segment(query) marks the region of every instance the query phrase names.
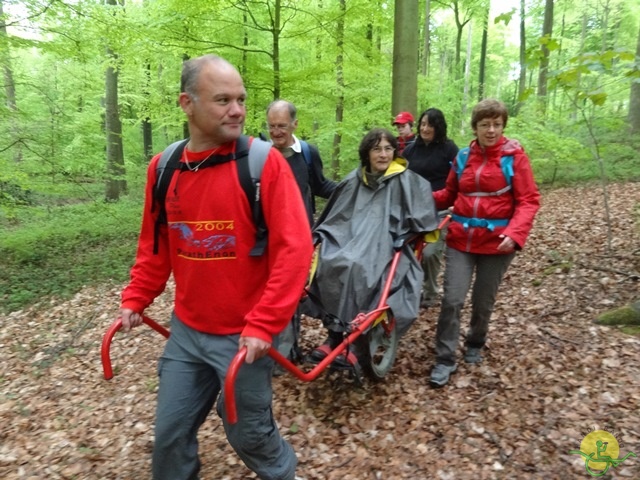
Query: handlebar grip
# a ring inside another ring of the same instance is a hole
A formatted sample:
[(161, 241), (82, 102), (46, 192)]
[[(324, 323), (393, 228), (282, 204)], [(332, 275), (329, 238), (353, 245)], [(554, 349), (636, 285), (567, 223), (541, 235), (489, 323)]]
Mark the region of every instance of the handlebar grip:
[(238, 419), (235, 397), (235, 383), (238, 372), (245, 360), (247, 353), (247, 347), (242, 347), (234, 357), (229, 366), (225, 380), (224, 387), (224, 400), (227, 419), (230, 424), (236, 424)]
[[(104, 335), (101, 347), (101, 358), (105, 380), (109, 380), (113, 378), (113, 373), (110, 355), (110, 347), (112, 340), (115, 335), (122, 327), (122, 318), (118, 317), (112, 324)], [(165, 338), (169, 338), (170, 332), (164, 327), (149, 317), (143, 315), (142, 321), (154, 330), (164, 336)]]

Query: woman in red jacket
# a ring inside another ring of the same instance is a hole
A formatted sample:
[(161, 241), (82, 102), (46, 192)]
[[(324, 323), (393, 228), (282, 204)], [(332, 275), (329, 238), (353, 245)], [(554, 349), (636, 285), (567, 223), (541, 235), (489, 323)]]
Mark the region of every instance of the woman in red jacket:
[(460, 151), (448, 176), (445, 188), (433, 193), (438, 210), (453, 207), (453, 213), (447, 236), (446, 264), (444, 276), (444, 294), (436, 332), (436, 364), (431, 373), (430, 382), (432, 386), (440, 387), (446, 384), (457, 368), (456, 359), (460, 327), (460, 313), (475, 273), (472, 294), (472, 308), (470, 324), (466, 339), (465, 362), (473, 364), (482, 361), (481, 353), (486, 341), (489, 323), (500, 283), (517, 250), (522, 249), (533, 224), (534, 217), (540, 205), (540, 195), (536, 186), (528, 157), (519, 143), (502, 136), (509, 115), (503, 102), (487, 98), (473, 108), (471, 123), (476, 139), (471, 142), (470, 147)]

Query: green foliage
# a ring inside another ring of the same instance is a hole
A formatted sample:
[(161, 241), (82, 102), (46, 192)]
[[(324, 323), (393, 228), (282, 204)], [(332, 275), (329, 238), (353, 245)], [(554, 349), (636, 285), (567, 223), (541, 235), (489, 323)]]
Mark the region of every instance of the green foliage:
[(577, 140), (568, 135), (561, 129), (551, 129), (540, 123), (524, 122), (518, 117), (509, 120), (507, 136), (519, 140), (523, 144), (532, 164), (536, 180), (541, 184), (556, 184), (566, 180), (573, 175), (569, 172), (581, 171), (584, 169), (584, 165), (591, 161), (589, 151)]
[(51, 296), (68, 297), (85, 285), (108, 282), (124, 282), (128, 277), (128, 271), (134, 259), (141, 212), (140, 202), (128, 200), (115, 204), (94, 203), (71, 205), (50, 210), (46, 216), (31, 215), (31, 219), (11, 228), (2, 228), (6, 232), (0, 239), (0, 308), (5, 312), (18, 309)]
[[(147, 161), (143, 152), (141, 126), (147, 119), (153, 127), (153, 149), (155, 153), (183, 135), (184, 114), (176, 103), (183, 59), (210, 52), (228, 58), (242, 73), (248, 93), (246, 131), (254, 135), (265, 130), (265, 109), (276, 94), (297, 104), (299, 113), (298, 135), (318, 145), (328, 174), (339, 179), (358, 165), (357, 148), (364, 133), (373, 126), (392, 128), (393, 2), (347, 0), (344, 14), (338, 2), (310, 0), (271, 2), (252, 0), (155, 0), (113, 5), (87, 0), (48, 2), (27, 0), (19, 2), (28, 14), (13, 9), (15, 2), (4, 2), (10, 27), (7, 36), (0, 35), (0, 65), (13, 75), (17, 106), (14, 110), (6, 101), (6, 84), (0, 94), (0, 225), (3, 229), (0, 248), (4, 256), (0, 288), (15, 307), (46, 292), (61, 293), (92, 279), (122, 278), (133, 258), (131, 242), (138, 230), (139, 204)], [(511, 116), (506, 136), (519, 139), (529, 154), (538, 183), (555, 185), (592, 180), (599, 176), (596, 152), (602, 159), (608, 180), (638, 179), (637, 158), (640, 139), (626, 134), (630, 84), (640, 76), (635, 50), (640, 12), (636, 0), (610, 0), (606, 16), (597, 2), (581, 0), (556, 3), (554, 34), (540, 39), (544, 2), (526, 2), (527, 85), (518, 99), (519, 40), (513, 41), (520, 11), (500, 4), (488, 26), (488, 55), (483, 96), (499, 98), (510, 106), (524, 102), (517, 116)], [(462, 147), (474, 137), (469, 125), (470, 111), (478, 97), (483, 11), (484, 2), (460, 2), (469, 22), (462, 32), (463, 45), (471, 28), (468, 74), (463, 78), (455, 64), (457, 28), (450, 3), (431, 1), (429, 73), (418, 77), (418, 113), (432, 106), (445, 111), (451, 137)], [(127, 184), (133, 197), (119, 205), (103, 205), (106, 164), (103, 100), (107, 65), (117, 69)], [(535, 86), (542, 45), (550, 51), (548, 109), (540, 114)], [(341, 19), (345, 24), (344, 43), (338, 46), (336, 26)], [(343, 119), (336, 121), (337, 99), (344, 99)], [(13, 25), (29, 28), (19, 36)], [(424, 12), (421, 7), (420, 29), (424, 28)], [(111, 232), (124, 230), (120, 239)], [(337, 86), (340, 73), (345, 87)]]
[[(588, 133), (580, 124), (564, 119), (556, 119), (550, 122), (534, 122), (527, 120), (535, 115), (534, 107), (526, 107), (519, 117), (509, 119), (508, 127), (505, 133), (508, 137), (517, 139), (523, 144), (531, 161), (537, 183), (557, 186), (590, 181), (599, 178), (598, 165), (593, 153), (594, 145)], [(600, 147), (600, 154), (604, 161), (607, 177), (609, 181), (637, 180), (640, 175), (637, 166), (637, 152), (640, 146), (640, 136), (628, 136), (623, 120), (614, 118), (598, 118), (595, 122), (594, 129), (598, 132), (597, 137)]]
[(498, 15), (494, 18), (494, 23), (497, 24), (504, 22), (504, 23), (507, 27), (511, 21), (512, 21), (513, 17), (516, 13), (516, 9), (514, 8), (509, 11)]
[(600, 82), (582, 82), (583, 76), (592, 74), (614, 78), (620, 74), (624, 78), (634, 75), (633, 63), (635, 56), (632, 51), (623, 49), (609, 50), (599, 54), (592, 52), (588, 52), (571, 58), (568, 64), (557, 71), (551, 78), (551, 87), (557, 87), (567, 92), (573, 93), (578, 101), (588, 100), (596, 106), (604, 105), (609, 95)]
[[(274, 2), (216, 0), (211, 2), (166, 0), (111, 6), (86, 0), (67, 4), (58, 1), (42, 11), (39, 0), (22, 2), (35, 13), (33, 25), (40, 34), (28, 39), (10, 35), (8, 40), (20, 112), (0, 116), (0, 138), (13, 138), (15, 124), (23, 135), (24, 171), (43, 182), (40, 190), (58, 189), (62, 183), (105, 182), (103, 117), (104, 71), (110, 61), (119, 73), (119, 95), (127, 168), (145, 163), (139, 126), (147, 117), (153, 126), (155, 152), (182, 135), (183, 114), (176, 104), (182, 58), (212, 52), (230, 59), (243, 73), (249, 96), (246, 131), (255, 134), (264, 129), (264, 112), (279, 81), (279, 94), (300, 106), (300, 136), (318, 144), (328, 166), (335, 153), (340, 177), (357, 165), (356, 150), (363, 133), (373, 126), (390, 126), (391, 73), (393, 48), (393, 5), (365, 0), (347, 1), (343, 63), (344, 91), (338, 91), (336, 64), (338, 52), (335, 25), (342, 14), (338, 2), (282, 2), (277, 16)], [(567, 17), (565, 35), (539, 38), (542, 5), (527, 5), (527, 43), (532, 54), (538, 54), (543, 43), (554, 55), (583, 60), (560, 62), (556, 86), (570, 82), (579, 71), (600, 62), (608, 72), (622, 68), (634, 43), (630, 39), (638, 12), (625, 1), (615, 1), (616, 28), (626, 36), (624, 46), (607, 49), (595, 61), (586, 54), (575, 56), (576, 46), (567, 43), (579, 35), (580, 15), (587, 15), (590, 29), (585, 51), (597, 52), (602, 45), (602, 15), (588, 3), (574, 11), (562, 4), (560, 14)], [(467, 116), (479, 88), (472, 80), (468, 97), (461, 96), (467, 85), (452, 71), (456, 28), (449, 5), (432, 4), (430, 75), (419, 78), (419, 111), (435, 106), (446, 112), (453, 133), (467, 143), (470, 136)], [(519, 49), (508, 41), (508, 29), (516, 24), (516, 9), (496, 14), (490, 25), (485, 94), (515, 103), (514, 64)], [(478, 76), (481, 14), (464, 3), (473, 33), (469, 78)], [(584, 85), (582, 96), (600, 104), (613, 98), (610, 88), (591, 82)], [(337, 94), (344, 95), (344, 118), (338, 123), (335, 119)], [(10, 159), (15, 148), (0, 150), (0, 159)], [(335, 134), (341, 135), (340, 151), (334, 151)], [(106, 55), (107, 46), (116, 54), (116, 61)], [(9, 172), (7, 181), (20, 184)], [(272, 46), (278, 38), (277, 58)]]

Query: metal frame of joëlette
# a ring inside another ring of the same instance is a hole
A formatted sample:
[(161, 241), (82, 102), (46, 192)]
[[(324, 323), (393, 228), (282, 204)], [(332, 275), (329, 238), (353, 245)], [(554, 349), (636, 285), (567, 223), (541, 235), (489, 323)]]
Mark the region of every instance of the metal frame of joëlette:
[[(359, 314), (351, 324), (351, 333), (333, 350), (311, 370), (307, 372), (303, 371), (272, 347), (268, 350), (268, 355), (293, 375), (302, 381), (309, 382), (315, 379), (351, 344), (377, 319), (383, 320), (381, 314), (390, 308), (386, 303), (396, 268), (402, 251), (398, 249), (394, 254), (390, 270), (377, 308), (365, 314)], [(224, 385), (225, 407), (228, 421), (234, 425), (237, 421), (237, 414), (235, 398), (235, 381), (239, 370), (245, 360), (247, 352), (244, 346), (238, 352), (230, 363)], [(113, 337), (122, 327), (122, 319), (118, 318), (107, 331), (103, 338), (101, 355), (105, 380), (113, 379), (113, 370), (110, 355), (110, 347)], [(168, 330), (149, 317), (143, 315), (143, 322), (155, 330), (166, 338), (171, 334)]]
[[(415, 250), (420, 258), (425, 243), (417, 234), (413, 234), (394, 245), (395, 250), (390, 269), (386, 279), (380, 299), (376, 308), (368, 313), (360, 313), (351, 323), (351, 332), (345, 339), (311, 370), (307, 372), (303, 371), (272, 347), (267, 353), (279, 364), (298, 379), (307, 382), (313, 381), (351, 344), (377, 320), (381, 321), (385, 318), (382, 314), (390, 308), (386, 303), (402, 251), (402, 247), (405, 243), (419, 239), (419, 244)], [(227, 420), (232, 424), (237, 423), (237, 412), (235, 398), (235, 381), (239, 370), (245, 360), (247, 352), (245, 346), (237, 352), (228, 369), (224, 384), (225, 409), (227, 414)], [(101, 354), (104, 376), (107, 381), (113, 378), (113, 373), (110, 355), (110, 347), (113, 337), (122, 327), (122, 319), (118, 318), (110, 327), (105, 334), (102, 341)], [(168, 330), (149, 317), (143, 315), (143, 322), (168, 339), (170, 334)], [(439, 231), (449, 222), (450, 217), (446, 216), (438, 227)]]

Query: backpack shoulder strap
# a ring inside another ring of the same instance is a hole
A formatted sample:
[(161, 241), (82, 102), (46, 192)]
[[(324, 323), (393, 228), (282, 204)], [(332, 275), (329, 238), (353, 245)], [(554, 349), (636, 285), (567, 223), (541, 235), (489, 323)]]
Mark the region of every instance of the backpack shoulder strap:
[(513, 164), (515, 156), (511, 155), (501, 157), (501, 168), (505, 178), (508, 186), (511, 186), (512, 181), (512, 177), (514, 176)]
[(248, 157), (249, 169), (252, 179), (254, 179), (259, 183), (263, 169), (272, 146), (270, 142), (269, 142), (254, 138), (254, 139), (249, 149)]
[(179, 169), (181, 156), (186, 145), (190, 139), (185, 139), (173, 143), (166, 148), (161, 154), (156, 167), (156, 181), (153, 191), (153, 197), (154, 199), (152, 209), (158, 208), (159, 210), (154, 229), (154, 242), (153, 253), (155, 256), (158, 252), (158, 243), (160, 226), (167, 223), (165, 201), (169, 186), (174, 173)]
[[(502, 156), (500, 160), (501, 166), (502, 171), (505, 178), (508, 186), (510, 186), (514, 175), (513, 165), (514, 159), (514, 155), (509, 155), (505, 156)], [(459, 180), (461, 175), (465, 167), (468, 159), (469, 153), (469, 146), (459, 150), (456, 161), (456, 172)]]
[(189, 139), (186, 139), (175, 142), (170, 145), (162, 152), (159, 160), (156, 166), (156, 180), (154, 194), (154, 198), (157, 200), (163, 200), (166, 196), (168, 188), (173, 172), (178, 168), (181, 155)]
[(240, 183), (247, 197), (252, 213), (253, 220), (256, 227), (256, 242), (249, 255), (252, 256), (261, 256), (266, 248), (267, 242), (267, 227), (265, 222), (260, 199), (260, 181), (263, 169), (271, 147), (271, 143), (254, 138), (249, 148), (247, 148), (249, 140), (248, 136), (242, 135), (238, 140), (236, 144), (236, 160), (239, 178)]
[(306, 141), (302, 140), (298, 140), (300, 141), (302, 153), (305, 161), (309, 169), (310, 167), (311, 169), (312, 163), (311, 154), (309, 145)]
[(456, 172), (458, 180), (459, 180), (468, 160), (469, 152), (470, 151), (469, 147), (465, 147), (460, 149), (457, 155), (456, 160)]
[(248, 137), (244, 135), (241, 135), (236, 142), (236, 164), (240, 183), (245, 193), (250, 205), (253, 205), (253, 201), (255, 200), (255, 185), (253, 184), (251, 175), (249, 170), (248, 155)]

